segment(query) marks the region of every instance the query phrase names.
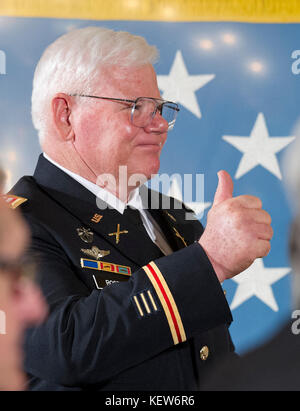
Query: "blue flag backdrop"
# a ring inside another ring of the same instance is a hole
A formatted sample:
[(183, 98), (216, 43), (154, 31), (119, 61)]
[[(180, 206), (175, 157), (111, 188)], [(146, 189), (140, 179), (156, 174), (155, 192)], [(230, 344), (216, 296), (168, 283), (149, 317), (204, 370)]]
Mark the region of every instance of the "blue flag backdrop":
[[(215, 193), (218, 169), (226, 169), (234, 179), (234, 195), (247, 194), (259, 196), (262, 200), (264, 208), (271, 214), (274, 233), (271, 252), (266, 258), (257, 260), (248, 270), (232, 280), (226, 281), (223, 286), (235, 320), (230, 329), (237, 351), (242, 352), (270, 337), (284, 320), (290, 316), (291, 304), (290, 278), (291, 270), (288, 255), (288, 236), (291, 214), (285, 192), (282, 162), (284, 151), (293, 144), (295, 137), (294, 128), (300, 114), (300, 99), (299, 95), (300, 77), (297, 60), (300, 56), (300, 24), (273, 24), (224, 21), (166, 22), (162, 21), (110, 20), (93, 20), (17, 17), (11, 11), (6, 13), (10, 17), (0, 17), (0, 162), (6, 171), (8, 179), (7, 188), (11, 187), (23, 174), (32, 174), (40, 150), (37, 135), (31, 123), (30, 106), (32, 79), (35, 66), (46, 46), (63, 33), (74, 28), (96, 25), (127, 31), (144, 36), (150, 44), (156, 45), (160, 52), (160, 61), (155, 65), (162, 97), (178, 102), (181, 109), (174, 129), (170, 133), (162, 155), (160, 173), (175, 174), (204, 174), (204, 213), (200, 213), (201, 205), (194, 204), (203, 224)], [(175, 177), (170, 191), (179, 198), (182, 194), (178, 182)]]

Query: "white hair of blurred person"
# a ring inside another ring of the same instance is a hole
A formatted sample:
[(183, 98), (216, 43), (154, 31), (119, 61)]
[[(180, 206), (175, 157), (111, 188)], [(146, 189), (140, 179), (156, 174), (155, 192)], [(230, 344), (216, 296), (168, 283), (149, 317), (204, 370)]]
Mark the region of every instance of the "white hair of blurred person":
[(291, 262), (293, 270), (292, 286), (293, 306), (296, 309), (300, 309), (300, 118), (299, 118), (294, 128), (292, 135), (296, 136), (295, 140), (286, 151), (283, 160), (283, 172), (285, 185), (288, 198), (293, 215), (293, 221), (290, 228), (290, 242), (289, 250)]
[[(74, 94), (95, 94), (95, 87), (101, 74), (101, 67), (117, 66), (121, 68), (138, 67), (149, 63), (154, 64), (158, 58), (157, 48), (148, 44), (144, 38), (122, 31), (117, 32), (110, 29), (99, 27), (87, 27), (68, 32), (49, 45), (43, 54), (36, 68), (33, 81), (32, 104), (32, 117), (33, 123), (38, 132), (41, 146), (45, 137), (54, 130), (52, 122), (51, 109), (51, 100), (57, 93)], [(87, 99), (86, 104), (90, 104)]]

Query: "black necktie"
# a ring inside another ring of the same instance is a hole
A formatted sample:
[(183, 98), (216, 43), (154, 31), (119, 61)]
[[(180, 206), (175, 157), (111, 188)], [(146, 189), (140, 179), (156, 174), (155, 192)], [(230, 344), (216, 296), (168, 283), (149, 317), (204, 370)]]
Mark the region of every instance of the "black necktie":
[[(128, 207), (124, 210), (123, 216), (124, 216), (129, 219), (131, 223), (135, 225), (139, 230), (143, 231), (143, 232), (147, 237), (153, 241), (144, 226), (139, 210), (130, 207), (130, 206), (126, 206)], [(166, 245), (167, 241), (166, 239), (162, 242), (157, 239), (156, 239), (154, 243), (160, 250), (163, 254), (164, 255), (170, 254), (170, 252), (166, 249)]]
[(131, 222), (132, 223), (141, 229), (146, 232), (147, 236), (148, 235), (144, 227), (139, 210), (132, 208), (129, 206), (127, 206), (124, 211), (123, 216), (124, 216), (130, 220)]

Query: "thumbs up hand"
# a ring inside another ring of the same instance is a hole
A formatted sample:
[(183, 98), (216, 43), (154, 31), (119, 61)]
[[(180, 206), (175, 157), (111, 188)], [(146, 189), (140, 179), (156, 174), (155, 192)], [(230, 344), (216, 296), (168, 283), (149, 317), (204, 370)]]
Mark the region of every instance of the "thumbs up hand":
[(207, 216), (207, 224), (204, 232), (199, 241), (200, 244), (206, 253), (215, 271), (220, 282), (229, 279), (247, 269), (253, 262), (257, 258), (266, 256), (270, 250), (270, 241), (273, 235), (270, 215), (262, 209), (262, 201), (257, 197), (246, 195), (236, 197), (232, 197), (233, 189), (233, 183), (231, 177), (226, 171), (223, 170), (218, 173), (219, 180), (213, 204)]
[(217, 188), (215, 194), (214, 199), (213, 206), (216, 206), (226, 200), (232, 198), (233, 192), (233, 182), (230, 175), (224, 170), (222, 170), (218, 172), (218, 177), (219, 179)]

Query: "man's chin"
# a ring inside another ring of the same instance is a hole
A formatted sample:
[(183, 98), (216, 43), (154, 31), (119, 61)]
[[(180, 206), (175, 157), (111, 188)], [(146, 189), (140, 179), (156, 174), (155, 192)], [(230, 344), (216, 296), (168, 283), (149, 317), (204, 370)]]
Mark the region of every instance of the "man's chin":
[(135, 172), (134, 173), (130, 173), (131, 176), (140, 176), (139, 180), (144, 180), (142, 184), (150, 179), (155, 175), (158, 173), (160, 166), (160, 162), (159, 158), (155, 157), (157, 158), (152, 158), (149, 162), (149, 159), (145, 159), (145, 161), (141, 166), (140, 168), (135, 168)]
[(146, 173), (145, 173), (147, 181), (148, 180), (149, 180), (154, 177), (157, 173), (158, 174), (160, 166), (160, 162), (158, 160), (158, 164), (153, 164), (150, 166), (149, 167)]

